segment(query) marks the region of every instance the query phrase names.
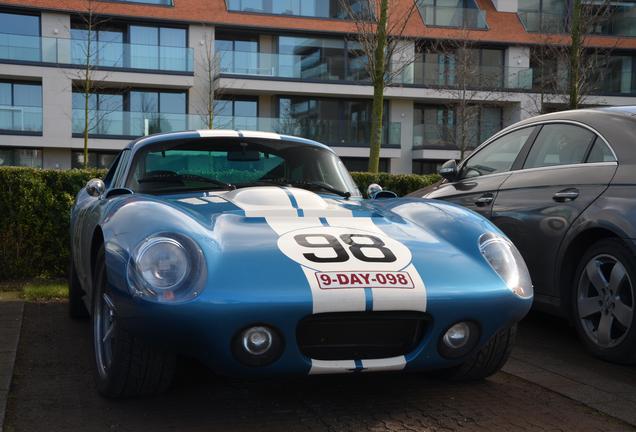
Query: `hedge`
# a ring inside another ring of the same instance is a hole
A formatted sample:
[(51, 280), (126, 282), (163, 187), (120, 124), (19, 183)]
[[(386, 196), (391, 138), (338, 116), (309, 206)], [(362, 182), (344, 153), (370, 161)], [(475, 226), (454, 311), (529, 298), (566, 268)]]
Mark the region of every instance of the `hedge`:
[[(83, 187), (90, 178), (104, 176), (105, 170), (54, 170), (8, 167), (0, 167), (0, 281), (18, 280), (38, 277), (53, 278), (66, 275), (69, 256), (69, 228), (70, 210), (77, 192)], [(387, 189), (403, 195), (437, 181), (438, 176), (401, 175), (360, 173), (352, 173), (353, 177), (363, 194), (370, 183), (377, 183)]]

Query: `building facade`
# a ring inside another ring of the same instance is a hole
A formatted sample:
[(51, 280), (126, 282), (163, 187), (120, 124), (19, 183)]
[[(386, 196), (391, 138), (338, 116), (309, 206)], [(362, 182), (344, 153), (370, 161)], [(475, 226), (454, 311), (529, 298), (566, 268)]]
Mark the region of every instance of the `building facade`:
[[(83, 131), (89, 130), (89, 162), (91, 166), (107, 167), (118, 150), (133, 138), (156, 132), (208, 128), (210, 120), (215, 128), (252, 129), (292, 134), (318, 140), (333, 147), (351, 170), (366, 170), (373, 89), (367, 78), (364, 55), (354, 36), (355, 26), (348, 14), (365, 1), (351, 0), (345, 9), (339, 0), (143, 0), (114, 1), (80, 0), (0, 0), (0, 164), (64, 169), (83, 166)], [(382, 171), (428, 173), (447, 159), (457, 158), (505, 126), (559, 104), (539, 90), (539, 64), (545, 78), (547, 60), (537, 55), (537, 48), (552, 34), (551, 43), (567, 40), (568, 10), (567, 0), (418, 0), (416, 12), (409, 16), (399, 53), (391, 62), (397, 72), (387, 88), (380, 167)], [(585, 43), (608, 54), (586, 105), (636, 105), (636, 22), (629, 2), (621, 2), (607, 19), (598, 21)], [(567, 59), (551, 58), (550, 75), (558, 76)], [(472, 114), (460, 122), (458, 106)], [(455, 53), (461, 49), (465, 60), (462, 67)], [(397, 4), (407, 8), (414, 0), (398, 0)], [(214, 99), (213, 117), (209, 115), (210, 100)], [(84, 90), (88, 76), (91, 84), (89, 94)]]

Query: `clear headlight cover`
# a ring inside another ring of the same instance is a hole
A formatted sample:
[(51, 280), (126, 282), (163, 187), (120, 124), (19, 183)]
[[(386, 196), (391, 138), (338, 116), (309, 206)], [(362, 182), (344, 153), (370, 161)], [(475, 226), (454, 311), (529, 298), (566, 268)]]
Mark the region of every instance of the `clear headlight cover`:
[(187, 300), (197, 295), (205, 271), (202, 253), (193, 241), (182, 236), (170, 235), (158, 235), (146, 239), (140, 243), (133, 253), (128, 270), (128, 275), (133, 294), (156, 302), (175, 302)]
[(495, 271), (502, 279), (511, 291), (522, 298), (529, 298), (533, 296), (533, 289), (531, 279), (525, 262), (516, 247), (507, 239), (491, 232), (482, 235), (479, 240), (479, 249), (486, 260)]

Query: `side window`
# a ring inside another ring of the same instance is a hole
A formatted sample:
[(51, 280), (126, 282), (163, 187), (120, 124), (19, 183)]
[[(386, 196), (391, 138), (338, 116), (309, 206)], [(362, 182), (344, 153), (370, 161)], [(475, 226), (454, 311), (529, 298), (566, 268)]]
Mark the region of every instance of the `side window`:
[(522, 148), (534, 130), (534, 127), (528, 127), (510, 133), (495, 140), (470, 157), (463, 166), (461, 170), (461, 178), (469, 178), (501, 172), (509, 171)]
[(549, 124), (543, 126), (536, 139), (528, 155), (523, 168), (532, 168), (583, 163), (592, 142), (595, 138), (595, 134), (588, 130), (581, 127), (568, 124)]
[(601, 138), (597, 137), (594, 143), (590, 153), (586, 162), (588, 163), (601, 162), (612, 162), (617, 161), (610, 149)]
[(115, 173), (116, 172), (119, 165), (119, 163), (121, 159), (121, 152), (115, 159), (112, 163), (103, 181), (107, 189), (111, 186)]
[(112, 183), (111, 183), (110, 187), (120, 187), (118, 186), (121, 182), (120, 179), (127, 166), (130, 155), (130, 150), (126, 149), (121, 152), (121, 153), (118, 159), (118, 164), (117, 164)]

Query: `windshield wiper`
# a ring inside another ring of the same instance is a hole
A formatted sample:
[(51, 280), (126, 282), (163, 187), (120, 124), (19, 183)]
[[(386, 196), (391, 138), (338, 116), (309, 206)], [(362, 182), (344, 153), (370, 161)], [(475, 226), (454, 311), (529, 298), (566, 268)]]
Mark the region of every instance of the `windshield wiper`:
[(316, 181), (314, 182), (294, 182), (290, 183), (293, 187), (308, 188), (316, 188), (324, 190), (335, 194), (345, 198), (345, 199), (349, 199), (351, 197), (351, 193), (348, 191), (342, 191), (331, 186), (325, 183)]

